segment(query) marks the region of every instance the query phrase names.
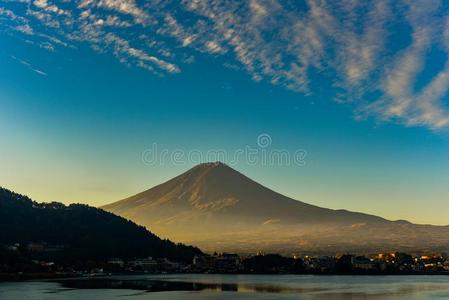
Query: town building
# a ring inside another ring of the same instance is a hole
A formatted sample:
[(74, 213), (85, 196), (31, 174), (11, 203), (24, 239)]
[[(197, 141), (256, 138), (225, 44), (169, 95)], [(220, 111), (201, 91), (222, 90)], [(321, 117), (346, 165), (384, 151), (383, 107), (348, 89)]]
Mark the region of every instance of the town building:
[(132, 271), (137, 271), (156, 272), (158, 269), (158, 262), (151, 257), (150, 257), (142, 259), (138, 259), (131, 261), (128, 262), (128, 265)]

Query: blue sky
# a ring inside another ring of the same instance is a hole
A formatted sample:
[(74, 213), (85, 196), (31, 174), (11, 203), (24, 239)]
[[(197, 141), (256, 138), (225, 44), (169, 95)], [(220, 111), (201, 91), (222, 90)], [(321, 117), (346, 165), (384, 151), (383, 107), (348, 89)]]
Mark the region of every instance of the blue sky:
[(231, 166), (272, 189), (306, 202), (332, 208), (343, 208), (376, 214), (392, 219), (406, 219), (421, 223), (447, 224), (449, 168), (449, 97), (449, 45), (448, 6), (442, 1), (339, 1), (251, 1), (245, 2), (215, 1), (148, 1), (118, 0), (44, 1), (0, 1), (0, 160), (0, 184), (41, 201), (79, 202), (102, 205), (147, 189), (186, 170), (197, 162), (186, 160), (181, 165), (166, 160), (153, 165), (144, 162), (141, 155), (155, 144), (169, 152), (222, 149), (229, 155), (248, 146), (261, 150), (257, 143), (258, 135), (269, 134), (272, 144), (264, 150), (283, 149), (292, 154), (299, 149), (306, 150), (305, 165), (250, 163), (243, 159)]

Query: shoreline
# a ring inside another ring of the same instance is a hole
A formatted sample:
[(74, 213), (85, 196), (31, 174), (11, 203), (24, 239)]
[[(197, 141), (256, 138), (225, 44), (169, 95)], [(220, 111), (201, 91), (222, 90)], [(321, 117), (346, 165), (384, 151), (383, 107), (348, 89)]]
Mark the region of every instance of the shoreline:
[(233, 275), (237, 276), (241, 275), (256, 276), (315, 276), (320, 277), (339, 276), (346, 277), (351, 276), (364, 277), (371, 276), (376, 277), (389, 276), (393, 277), (400, 276), (448, 276), (449, 272), (441, 272), (423, 273), (417, 272), (415, 273), (339, 273), (304, 273), (300, 274), (286, 273), (276, 273), (278, 274), (268, 273), (131, 273), (116, 273), (106, 274), (84, 275), (78, 275), (71, 273), (0, 273), (0, 282), (16, 282), (39, 281), (44, 281), (80, 279), (91, 280), (113, 278), (119, 276), (125, 277), (142, 276), (152, 276), (175, 275), (210, 275), (214, 276), (219, 275)]

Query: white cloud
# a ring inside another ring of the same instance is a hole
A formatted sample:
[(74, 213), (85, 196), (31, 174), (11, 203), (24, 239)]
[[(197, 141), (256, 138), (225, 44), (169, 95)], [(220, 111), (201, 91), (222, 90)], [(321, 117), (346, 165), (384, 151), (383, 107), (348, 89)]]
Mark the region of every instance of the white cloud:
[(384, 85), (384, 90), (387, 96), (391, 99), (384, 111), (385, 116), (400, 117), (404, 115), (412, 104), (412, 88), (418, 73), (422, 70), (424, 63), (424, 53), (430, 43), (431, 28), (419, 28), (414, 32), (412, 45), (401, 54), (397, 59), (392, 70), (387, 73)]
[(115, 54), (121, 59), (125, 61), (129, 61), (129, 57), (137, 59), (137, 65), (141, 67), (153, 70), (153, 66), (146, 64), (149, 63), (155, 65), (160, 68), (170, 73), (176, 73), (180, 72), (179, 67), (171, 63), (165, 61), (154, 56), (148, 54), (142, 50), (134, 48), (130, 46), (128, 41), (123, 39), (112, 33), (108, 33), (105, 38), (107, 42), (113, 45)]
[[(446, 42), (444, 38), (447, 29), (442, 32), (438, 24), (447, 24), (444, 20), (436, 20), (432, 17), (439, 6), (434, 1), (424, 2), (409, 2), (409, 14), (407, 15), (413, 31), (411, 44), (395, 56), (384, 76), (380, 88), (384, 93), (381, 99), (368, 106), (375, 112), (385, 119), (397, 119), (410, 126), (427, 126), (436, 129), (449, 126), (449, 113), (447, 108), (442, 105), (441, 100), (446, 96), (449, 86), (449, 63), (446, 62), (444, 68), (433, 76), (426, 85), (416, 89), (417, 78), (426, 66), (426, 61), (429, 49), (439, 43), (439, 39), (443, 37), (442, 44)], [(449, 55), (449, 48), (446, 47), (446, 55)]]
[[(38, 38), (47, 40), (34, 43), (48, 48), (84, 42), (99, 52), (111, 52), (125, 65), (142, 67), (156, 74), (180, 72), (180, 65), (195, 61), (193, 53), (226, 57), (226, 66), (245, 71), (256, 81), (263, 81), (302, 93), (314, 95), (316, 86), (324, 82), (335, 89), (335, 101), (351, 101), (358, 116), (374, 116), (382, 120), (393, 120), (409, 126), (425, 126), (431, 128), (449, 127), (449, 112), (443, 100), (447, 97), (449, 82), (449, 63), (442, 60), (440, 68), (429, 71), (428, 51), (438, 48), (449, 57), (449, 18), (443, 17), (449, 13), (441, 0), (382, 0), (374, 1), (352, 0), (307, 0), (303, 2), (275, 0), (226, 1), (220, 0), (145, 1), (125, 0), (78, 0), (75, 6), (60, 2), (56, 5), (48, 0), (34, 0), (22, 4), (27, 8), (25, 14), (0, 7), (0, 26)], [(420, 82), (420, 76), (426, 70), (427, 82)], [(61, 42), (53, 41), (45, 36), (51, 37)], [(35, 27), (34, 20), (41, 22)]]
[[(391, 17), (387, 1), (378, 0), (369, 4), (370, 11), (366, 17), (362, 22), (362, 30), (360, 34), (349, 29), (345, 34), (340, 34), (340, 39), (343, 46), (340, 50), (338, 64), (336, 67), (341, 69), (340, 71), (345, 77), (347, 85), (351, 87), (356, 86), (369, 76), (372, 70), (376, 67), (375, 64), (384, 48), (385, 40), (388, 34), (385, 27), (388, 17)], [(352, 6), (346, 8), (346, 12), (350, 13), (359, 7), (352, 7), (355, 3), (351, 1), (350, 4)], [(343, 28), (348, 27), (343, 24)], [(349, 25), (354, 27), (354, 24)]]
[(134, 0), (81, 0), (79, 6), (81, 8), (90, 7), (94, 6), (107, 9), (116, 11), (121, 13), (133, 16), (136, 23), (140, 24), (144, 24), (149, 20), (149, 16), (143, 9), (139, 8)]
[(18, 58), (15, 56), (9, 56), (13, 59), (25, 66), (29, 69), (38, 74), (42, 76), (48, 76), (48, 74), (41, 70), (36, 68), (30, 63), (22, 59)]
[(35, 6), (39, 8), (48, 12), (54, 13), (60, 15), (67, 15), (71, 14), (69, 12), (62, 9), (53, 4), (48, 3), (48, 1), (46, 0), (35, 0), (33, 3)]
[(18, 25), (14, 27), (15, 30), (20, 32), (26, 34), (30, 35), (33, 34), (33, 30), (28, 24), (24, 24), (22, 25)]
[(207, 50), (211, 53), (219, 53), (225, 51), (217, 42), (213, 41), (207, 41), (205, 45), (206, 45)]

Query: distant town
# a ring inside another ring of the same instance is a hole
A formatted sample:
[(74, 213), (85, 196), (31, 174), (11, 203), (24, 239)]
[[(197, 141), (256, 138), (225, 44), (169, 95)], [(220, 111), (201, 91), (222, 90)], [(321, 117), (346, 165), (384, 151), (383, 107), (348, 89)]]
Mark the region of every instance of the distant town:
[(48, 278), (86, 276), (102, 276), (120, 274), (155, 274), (178, 273), (207, 273), (230, 274), (351, 274), (369, 275), (444, 274), (449, 275), (449, 258), (447, 253), (438, 253), (416, 256), (400, 252), (390, 253), (381, 253), (370, 255), (356, 255), (346, 254), (331, 256), (301, 256), (293, 255), (289, 257), (276, 254), (266, 254), (262, 252), (251, 255), (242, 255), (227, 253), (216, 253), (209, 255), (198, 255), (194, 257), (191, 263), (183, 263), (163, 258), (154, 258), (150, 257), (127, 260), (117, 257), (102, 261), (82, 261), (67, 263), (57, 262), (58, 253), (63, 251), (65, 245), (53, 245), (45, 243), (36, 243), (2, 245), (0, 251), (0, 280), (8, 280), (34, 278)]

